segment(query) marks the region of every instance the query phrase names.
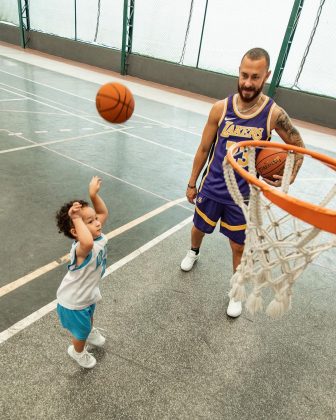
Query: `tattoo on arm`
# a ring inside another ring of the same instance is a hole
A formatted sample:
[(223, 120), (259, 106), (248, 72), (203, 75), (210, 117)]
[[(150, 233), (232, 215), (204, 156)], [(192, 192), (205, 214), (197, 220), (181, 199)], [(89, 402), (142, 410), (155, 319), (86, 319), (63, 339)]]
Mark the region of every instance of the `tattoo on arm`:
[(301, 147), (305, 147), (302, 139), (298, 131), (293, 125), (290, 119), (287, 114), (284, 110), (281, 110), (281, 111), (276, 121), (276, 128), (277, 128), (286, 132), (288, 136), (288, 143)]
[[(286, 143), (288, 143), (300, 147), (304, 148), (305, 146), (300, 134), (296, 128), (293, 125), (289, 117), (285, 111), (281, 109), (281, 111), (276, 121), (276, 128), (283, 131), (287, 134), (287, 139)], [(293, 170), (293, 172), (294, 178), (302, 164), (303, 160), (303, 155), (296, 153), (295, 160), (295, 164)]]

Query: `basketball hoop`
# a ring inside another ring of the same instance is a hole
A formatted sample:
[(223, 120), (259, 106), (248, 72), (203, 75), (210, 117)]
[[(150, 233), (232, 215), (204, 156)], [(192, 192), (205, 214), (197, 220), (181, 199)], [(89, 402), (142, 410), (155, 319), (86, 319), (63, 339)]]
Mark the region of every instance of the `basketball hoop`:
[[(244, 141), (232, 145), (229, 149), (223, 163), (224, 175), (228, 189), (235, 203), (240, 206), (245, 216), (247, 225), (245, 245), (241, 262), (231, 280), (231, 289), (229, 296), (234, 299), (244, 301), (247, 296), (245, 288), (246, 283), (252, 283), (253, 289), (249, 295), (245, 305), (249, 312), (253, 314), (261, 310), (263, 306), (262, 289), (269, 286), (275, 295), (265, 312), (272, 317), (281, 316), (290, 307), (293, 284), (311, 261), (317, 257), (321, 252), (336, 246), (336, 210), (325, 208), (336, 195), (336, 182), (318, 205), (298, 199), (288, 195), (288, 191), (296, 153), (309, 156), (325, 164), (333, 170), (336, 170), (336, 160), (322, 154), (306, 149), (286, 144), (263, 141)], [(284, 148), (288, 153), (280, 189), (276, 188), (257, 178), (257, 173), (255, 168), (256, 148), (268, 148)], [(249, 183), (251, 193), (247, 204), (239, 189), (235, 175), (235, 171)], [(246, 153), (248, 158), (248, 171), (238, 164), (234, 156), (237, 151)]]

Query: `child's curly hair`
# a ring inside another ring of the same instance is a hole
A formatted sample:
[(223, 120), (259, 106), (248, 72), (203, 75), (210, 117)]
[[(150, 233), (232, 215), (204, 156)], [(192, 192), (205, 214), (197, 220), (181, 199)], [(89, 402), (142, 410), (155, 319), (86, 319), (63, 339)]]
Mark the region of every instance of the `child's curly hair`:
[(89, 205), (87, 201), (81, 200), (74, 200), (64, 204), (61, 208), (56, 214), (56, 220), (59, 231), (59, 233), (63, 233), (63, 234), (71, 239), (75, 239), (74, 238), (70, 231), (73, 227), (72, 221), (68, 213), (70, 208), (72, 207), (73, 203), (78, 202), (83, 206), (81, 207), (86, 207)]

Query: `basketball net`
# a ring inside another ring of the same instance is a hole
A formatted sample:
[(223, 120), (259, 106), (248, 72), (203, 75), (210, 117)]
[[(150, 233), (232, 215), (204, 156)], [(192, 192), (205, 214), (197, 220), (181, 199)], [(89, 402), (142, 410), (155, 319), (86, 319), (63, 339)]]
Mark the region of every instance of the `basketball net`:
[[(232, 146), (228, 152), (232, 159), (225, 158), (223, 164), (224, 176), (229, 191), (235, 203), (240, 206), (246, 219), (247, 228), (245, 244), (241, 262), (231, 279), (230, 283), (232, 287), (229, 293), (230, 298), (240, 301), (246, 301), (245, 306), (252, 315), (264, 309), (264, 302), (265, 288), (269, 289), (273, 298), (266, 308), (266, 313), (273, 318), (280, 317), (291, 307), (292, 289), (294, 284), (309, 263), (313, 261), (321, 252), (336, 246), (336, 235), (322, 230), (303, 221), (280, 208), (264, 196), (265, 192), (260, 187), (249, 182), (250, 190), (250, 196), (247, 204), (238, 187), (232, 161), (233, 151), (242, 150), (240, 145), (254, 142), (242, 142)], [(287, 195), (295, 158), (295, 153), (289, 152), (287, 157), (281, 186), (278, 190)], [(256, 151), (254, 145), (245, 146), (248, 154), (248, 173), (258, 180), (255, 165)], [(322, 200), (319, 205), (324, 208), (336, 195), (336, 183)], [(334, 230), (336, 226), (336, 212), (327, 210), (334, 220)], [(274, 148), (282, 145), (273, 143)], [(270, 142), (255, 142), (261, 144)], [(265, 183), (268, 190), (270, 186)], [(333, 165), (331, 169), (336, 169)]]

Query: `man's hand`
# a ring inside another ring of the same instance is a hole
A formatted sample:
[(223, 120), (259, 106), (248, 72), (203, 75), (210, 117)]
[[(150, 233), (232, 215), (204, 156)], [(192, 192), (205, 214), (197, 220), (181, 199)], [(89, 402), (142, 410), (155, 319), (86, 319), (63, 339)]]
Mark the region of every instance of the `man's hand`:
[[(295, 156), (295, 161), (290, 180), (290, 184), (292, 184), (293, 183), (302, 164), (303, 160), (303, 155), (296, 153)], [(263, 177), (263, 181), (270, 185), (277, 187), (281, 186), (283, 176), (274, 174), (272, 180), (264, 178)]]
[(279, 187), (281, 186), (282, 180), (283, 177), (279, 175), (273, 175), (273, 179), (262, 178), (263, 181), (268, 184), (272, 186)]
[(187, 199), (191, 204), (195, 204), (195, 201), (194, 201), (197, 195), (197, 190), (196, 185), (194, 188), (190, 188), (188, 185), (186, 192), (186, 195)]
[(90, 197), (95, 197), (99, 191), (102, 183), (102, 179), (97, 176), (94, 176), (91, 180), (89, 186), (89, 193)]
[(81, 218), (81, 211), (82, 205), (78, 202), (74, 202), (70, 209), (69, 208), (68, 214), (69, 216), (72, 220), (76, 219)]

